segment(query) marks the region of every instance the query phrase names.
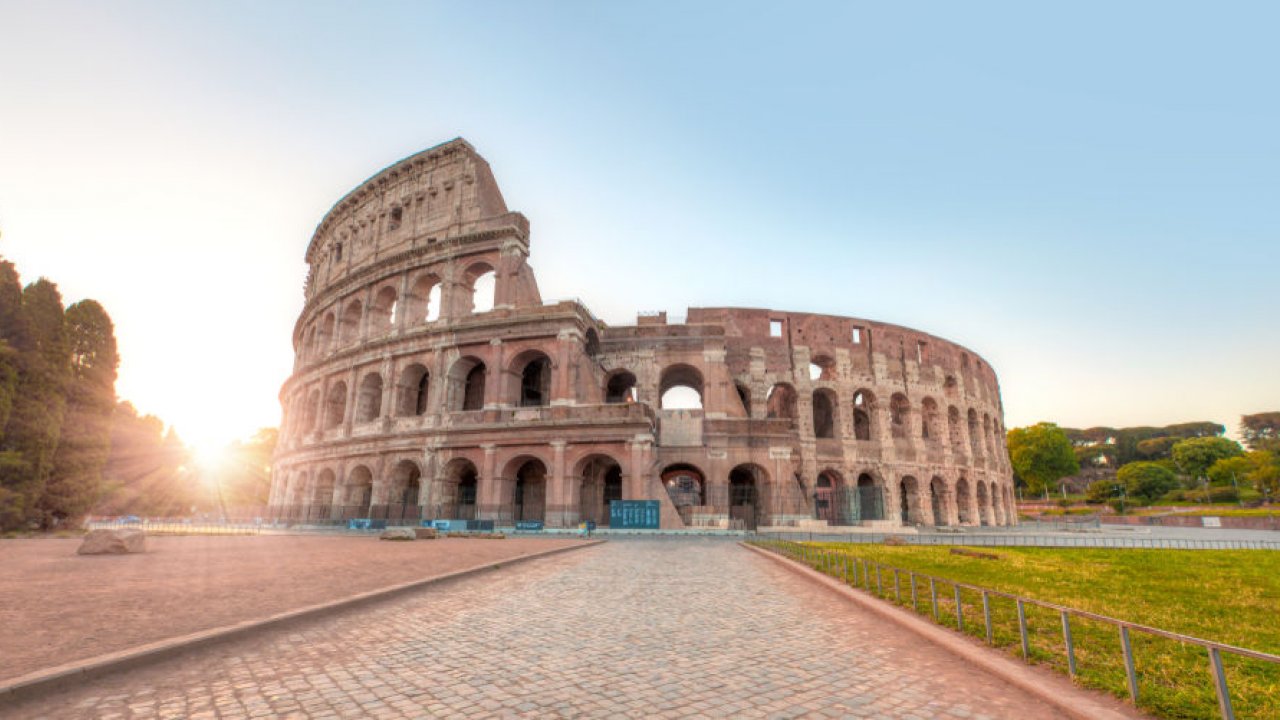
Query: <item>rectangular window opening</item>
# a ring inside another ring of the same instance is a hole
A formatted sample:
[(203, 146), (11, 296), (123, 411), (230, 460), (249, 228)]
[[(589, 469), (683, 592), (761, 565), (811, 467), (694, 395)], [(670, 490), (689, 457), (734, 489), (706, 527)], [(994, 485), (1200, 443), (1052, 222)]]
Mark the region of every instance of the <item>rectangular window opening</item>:
[(770, 320), (770, 337), (782, 337), (782, 332), (783, 324), (781, 320)]
[(861, 328), (855, 327), (852, 330), (852, 344), (861, 344)]

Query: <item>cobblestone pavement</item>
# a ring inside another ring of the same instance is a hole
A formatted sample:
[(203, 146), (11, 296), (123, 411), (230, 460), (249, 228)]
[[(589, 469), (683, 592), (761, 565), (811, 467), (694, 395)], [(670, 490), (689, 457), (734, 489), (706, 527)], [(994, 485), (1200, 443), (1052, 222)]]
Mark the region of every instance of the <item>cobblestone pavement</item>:
[(1062, 717), (1038, 701), (904, 631), (885, 623), (729, 541), (685, 539), (681, 540), (622, 540), (477, 576), (297, 626), (201, 650), (153, 666), (112, 675), (50, 699), (0, 712), (11, 717), (196, 718), (314, 717), (319, 718), (484, 717), (698, 717), (1049, 718)]

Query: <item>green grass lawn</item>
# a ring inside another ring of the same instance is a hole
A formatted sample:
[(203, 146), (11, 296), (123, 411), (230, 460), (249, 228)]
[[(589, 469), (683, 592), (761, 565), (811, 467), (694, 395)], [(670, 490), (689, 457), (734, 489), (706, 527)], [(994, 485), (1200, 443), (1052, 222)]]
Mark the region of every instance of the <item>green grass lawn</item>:
[[(984, 559), (951, 554), (949, 548), (815, 543), (807, 547), (829, 549), (859, 559), (1066, 606), (1259, 651), (1280, 654), (1280, 553), (1270, 551), (1016, 548), (981, 548), (999, 559)], [(1131, 636), (1139, 680), (1139, 707), (1165, 718), (1211, 718), (1219, 716), (1205, 649), (1133, 631)], [(1074, 617), (1071, 622), (1079, 683), (1124, 697), (1128, 696), (1118, 632), (1115, 626)], [(1237, 718), (1280, 718), (1280, 665), (1223, 654), (1223, 659)], [(1067, 672), (1061, 621), (1056, 611), (1026, 606), (1033, 660)], [(995, 645), (1021, 655), (1015, 604), (1008, 599), (990, 598)], [(965, 633), (985, 639), (981, 593), (964, 590), (961, 597)], [(940, 624), (957, 627), (953, 586), (937, 584)], [(932, 615), (928, 581), (918, 579), (916, 611)], [(882, 596), (894, 601), (893, 572), (881, 571)], [(911, 606), (909, 579), (906, 572), (900, 574), (902, 605)], [(828, 572), (839, 575), (844, 565), (838, 564)], [(872, 593), (876, 587), (874, 569), (870, 575)]]

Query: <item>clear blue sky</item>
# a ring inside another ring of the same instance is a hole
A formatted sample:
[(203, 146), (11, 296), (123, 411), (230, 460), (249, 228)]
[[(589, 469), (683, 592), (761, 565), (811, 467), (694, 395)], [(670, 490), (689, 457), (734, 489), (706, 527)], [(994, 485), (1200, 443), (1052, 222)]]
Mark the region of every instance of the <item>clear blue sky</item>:
[(275, 394), (291, 368), (290, 330), (301, 304), (304, 246), (325, 210), (359, 181), (402, 156), (461, 135), (489, 159), (510, 206), (532, 219), (534, 265), (547, 298), (578, 296), (610, 323), (632, 323), (635, 311), (741, 304), (854, 315), (909, 325), (964, 343), (988, 358), (1001, 377), (1009, 426), (1051, 419), (1065, 425), (1156, 424), (1209, 418), (1234, 427), (1240, 413), (1280, 409), (1280, 323), (1276, 318), (1280, 241), (1280, 12), (1274, 3), (832, 3), (558, 3), (0, 2), (0, 249), (29, 279), (48, 274), (68, 297), (101, 299), (117, 322), (123, 354), (120, 394), (198, 439), (238, 436), (279, 420)]

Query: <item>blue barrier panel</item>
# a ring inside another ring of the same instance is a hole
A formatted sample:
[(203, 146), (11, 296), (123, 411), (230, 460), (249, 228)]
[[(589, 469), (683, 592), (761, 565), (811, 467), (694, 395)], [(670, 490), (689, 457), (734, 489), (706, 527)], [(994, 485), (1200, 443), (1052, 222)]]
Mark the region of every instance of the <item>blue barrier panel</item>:
[(544, 524), (542, 521), (517, 521), (515, 524), (515, 530), (520, 531), (539, 531), (543, 530)]
[(627, 529), (660, 529), (659, 501), (651, 500), (613, 500), (610, 504), (610, 528)]
[(377, 520), (366, 518), (353, 518), (348, 521), (348, 530), (382, 530), (387, 528), (387, 520)]
[(492, 532), (495, 528), (494, 520), (468, 520), (466, 523), (466, 530), (479, 531)]

